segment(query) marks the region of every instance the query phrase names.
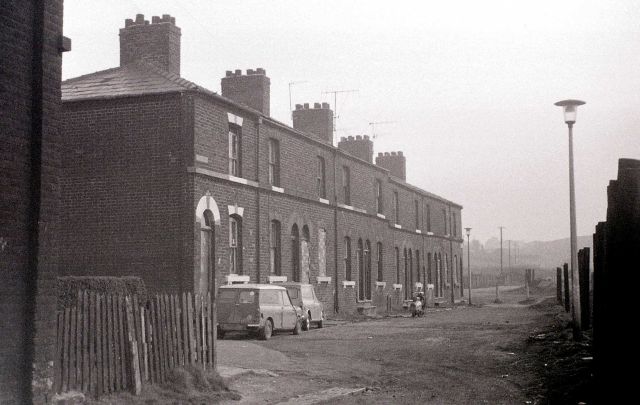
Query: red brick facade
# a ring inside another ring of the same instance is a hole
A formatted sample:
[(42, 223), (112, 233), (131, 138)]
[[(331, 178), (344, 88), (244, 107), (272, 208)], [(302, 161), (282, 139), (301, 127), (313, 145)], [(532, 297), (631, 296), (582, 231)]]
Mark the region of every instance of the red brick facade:
[(0, 268), (2, 275), (0, 286), (0, 404), (44, 403), (50, 398), (56, 327), (54, 282), (57, 270), (57, 231), (59, 204), (59, 163), (58, 134), (62, 53), (70, 43), (62, 37), (62, 1), (10, 1), (1, 3), (0, 26), (3, 46), (0, 55), (2, 99), (0, 161), (1, 171), (0, 184)]
[[(252, 282), (268, 282), (270, 276), (286, 276), (289, 280), (308, 275), (328, 311), (353, 312), (359, 304), (370, 301), (384, 311), (387, 296), (393, 297), (397, 306), (416, 284), (435, 280), (436, 265), (424, 260), (438, 253), (449, 266), (442, 297), (451, 299), (451, 280), (459, 280), (462, 236), (460, 229), (461, 206), (413, 187), (384, 169), (332, 145), (328, 139), (289, 127), (268, 117), (268, 98), (262, 109), (247, 107), (247, 99), (229, 100), (184, 80), (162, 75), (153, 69), (148, 71), (149, 77), (168, 81), (165, 86), (182, 85), (181, 90), (162, 92), (97, 85), (93, 94), (75, 92), (78, 87), (100, 82), (107, 75), (131, 73), (120, 68), (72, 80), (64, 85), (64, 154), (74, 158), (65, 159), (63, 191), (64, 214), (63, 269), (66, 274), (141, 275), (151, 290), (198, 290), (207, 278), (199, 272), (215, 269), (216, 283), (226, 283), (233, 263), (237, 263), (237, 274), (248, 276)], [(359, 257), (371, 259), (370, 292), (361, 285)], [(345, 280), (345, 237), (351, 238), (351, 280)], [(324, 160), (325, 198), (318, 196), (318, 157)], [(271, 246), (279, 246), (280, 271), (271, 274)], [(383, 216), (376, 213), (375, 180), (382, 184)], [(376, 286), (378, 243), (382, 246), (382, 281), (387, 284)], [(397, 272), (394, 248), (401, 251), (400, 292), (394, 290)], [(345, 204), (343, 167), (350, 171), (349, 201)], [(397, 224), (393, 215), (392, 192), (398, 192), (400, 217)], [(273, 220), (278, 222), (281, 236), (277, 244), (271, 238)], [(261, 71), (262, 80), (255, 91), (264, 93), (267, 72)], [(325, 119), (316, 131), (322, 133), (331, 122)], [(239, 176), (228, 175), (236, 161)], [(316, 109), (333, 116), (328, 105)], [(325, 249), (319, 246), (320, 234), (325, 235)], [(404, 249), (409, 255), (405, 278)], [(214, 243), (210, 248), (206, 241), (212, 233)], [(323, 262), (325, 266), (324, 278), (319, 274)], [(230, 236), (237, 227), (239, 236)]]

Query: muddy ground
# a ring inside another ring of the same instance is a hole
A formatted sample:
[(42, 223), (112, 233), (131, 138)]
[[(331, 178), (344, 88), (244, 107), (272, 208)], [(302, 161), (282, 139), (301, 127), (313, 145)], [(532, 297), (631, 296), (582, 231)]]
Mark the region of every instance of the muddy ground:
[[(502, 304), (493, 304), (495, 290), (473, 290), (474, 306), (430, 309), (424, 318), (399, 317), (341, 323), (322, 329), (314, 329), (299, 336), (277, 335), (265, 343), (241, 336), (221, 341), (220, 365), (254, 369), (258, 372), (243, 375), (232, 381), (229, 386), (239, 392), (243, 400), (224, 403), (276, 403), (401, 404), (533, 404), (590, 402), (590, 347), (588, 339), (576, 345), (571, 339), (567, 316), (551, 297), (554, 291), (541, 291), (527, 301), (522, 288), (501, 293)], [(361, 390), (355, 394), (336, 396), (330, 389), (338, 387)]]

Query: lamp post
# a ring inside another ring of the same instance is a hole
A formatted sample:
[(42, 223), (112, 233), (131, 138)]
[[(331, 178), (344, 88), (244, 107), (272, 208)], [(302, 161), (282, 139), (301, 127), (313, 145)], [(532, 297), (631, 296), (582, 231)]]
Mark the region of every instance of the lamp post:
[(467, 248), (468, 252), (468, 258), (467, 262), (468, 266), (468, 297), (468, 304), (471, 305), (471, 281), (470, 260), (470, 244), (469, 240), (470, 236), (470, 232), (472, 228), (468, 227), (466, 228), (465, 228), (467, 239), (468, 244)]
[(574, 174), (573, 151), (573, 126), (576, 122), (577, 110), (577, 106), (584, 105), (584, 101), (568, 99), (557, 102), (554, 105), (563, 107), (564, 115), (564, 122), (568, 125), (569, 145), (569, 170), (570, 204), (570, 243), (571, 255), (570, 260), (571, 264), (572, 296), (572, 314), (574, 329), (574, 337), (576, 337), (581, 329), (581, 313), (579, 298), (579, 275), (577, 269), (577, 242), (576, 219), (575, 197)]

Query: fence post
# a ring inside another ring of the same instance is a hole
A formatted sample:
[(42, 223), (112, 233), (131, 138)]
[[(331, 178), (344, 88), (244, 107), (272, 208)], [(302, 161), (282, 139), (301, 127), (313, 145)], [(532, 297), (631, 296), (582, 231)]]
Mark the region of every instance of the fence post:
[(139, 363), (138, 344), (135, 338), (135, 331), (133, 311), (131, 300), (131, 297), (127, 296), (125, 298), (126, 312), (127, 332), (130, 353), (131, 355), (130, 361), (131, 367), (131, 375), (132, 391), (135, 395), (139, 395), (141, 392), (141, 380)]
[(590, 279), (589, 275), (590, 271), (590, 248), (586, 247), (579, 251), (578, 265), (579, 271), (581, 315), (581, 325), (584, 330), (588, 329), (590, 325), (591, 312), (590, 309)]
[(556, 295), (557, 303), (562, 306), (562, 268), (557, 266), (556, 271)]
[(563, 267), (564, 273), (564, 299), (565, 311), (569, 313), (571, 306), (570, 294), (569, 285), (569, 274), (568, 263), (564, 263)]

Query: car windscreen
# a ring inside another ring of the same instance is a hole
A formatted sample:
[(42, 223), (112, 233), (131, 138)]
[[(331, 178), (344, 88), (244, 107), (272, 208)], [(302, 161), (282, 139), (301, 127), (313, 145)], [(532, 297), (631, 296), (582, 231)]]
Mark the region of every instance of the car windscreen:
[(301, 286), (302, 299), (305, 301), (313, 301), (314, 299), (313, 293), (312, 291), (312, 287), (308, 286), (303, 286), (302, 288)]
[(227, 303), (234, 303), (236, 294), (236, 290), (220, 290), (217, 296), (217, 301), (222, 304)]
[(282, 299), (281, 290), (260, 290), (260, 301), (261, 305), (282, 305)]
[(239, 294), (239, 300), (238, 300), (240, 304), (250, 304), (254, 303), (255, 298), (256, 294), (255, 291), (251, 291), (242, 290)]
[(299, 305), (300, 301), (301, 302), (298, 288), (292, 287), (287, 287), (287, 291), (292, 303), (295, 305)]

